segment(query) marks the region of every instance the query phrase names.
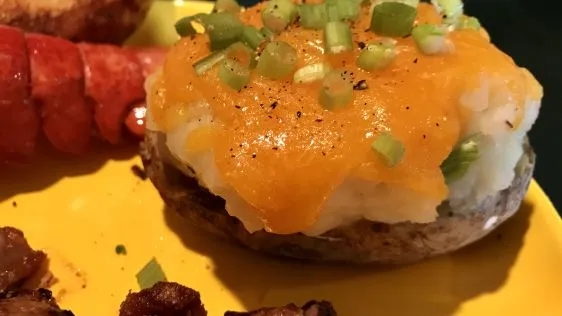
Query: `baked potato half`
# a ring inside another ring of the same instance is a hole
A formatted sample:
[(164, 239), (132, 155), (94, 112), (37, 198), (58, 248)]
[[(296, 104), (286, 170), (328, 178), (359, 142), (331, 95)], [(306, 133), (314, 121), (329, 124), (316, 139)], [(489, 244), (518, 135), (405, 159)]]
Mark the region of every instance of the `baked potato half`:
[(263, 230), (250, 234), (238, 219), (229, 215), (225, 209), (225, 201), (219, 197), (200, 187), (197, 180), (189, 177), (179, 170), (167, 148), (165, 134), (147, 131), (145, 142), (141, 147), (141, 154), (146, 171), (168, 207), (182, 215), (190, 223), (224, 239), (237, 243), (257, 251), (273, 255), (313, 261), (325, 261), (392, 264), (410, 263), (441, 254), (448, 253), (481, 239), (516, 213), (520, 206), (531, 180), (535, 163), (535, 155), (528, 141), (524, 145), (525, 151), (516, 168), (516, 176), (508, 188), (478, 204), (469, 204), (452, 208), (445, 202), (438, 207), (439, 216), (436, 221), (426, 224), (403, 223), (395, 224), (386, 224), (363, 220), (352, 225), (337, 227), (317, 237), (313, 237), (302, 234), (281, 235), (269, 233)]
[(35, 32), (58, 36), (76, 41), (83, 41), (117, 43), (123, 42), (137, 27), (144, 19), (147, 12), (154, 0), (54, 0), (48, 1), (26, 0), (0, 0), (0, 23), (17, 27), (29, 32)]

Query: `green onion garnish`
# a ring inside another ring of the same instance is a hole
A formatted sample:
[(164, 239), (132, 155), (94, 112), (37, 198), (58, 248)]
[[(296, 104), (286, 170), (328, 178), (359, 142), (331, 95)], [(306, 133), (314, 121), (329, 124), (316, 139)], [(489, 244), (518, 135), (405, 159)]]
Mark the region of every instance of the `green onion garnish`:
[(320, 94), (320, 103), (325, 109), (332, 110), (345, 107), (352, 101), (353, 93), (353, 86), (350, 78), (346, 72), (335, 70), (330, 72), (324, 77), (323, 84)]
[(279, 33), (285, 29), (294, 22), (298, 14), (296, 5), (290, 0), (271, 0), (263, 11), (262, 14), (262, 20), (264, 25), (269, 29), (276, 33)]
[(326, 6), (323, 2), (322, 4), (305, 4), (299, 5), (298, 10), (300, 18), (300, 22), (301, 26), (307, 29), (313, 29), (318, 30), (322, 29), (328, 20), (328, 14)]
[(382, 36), (393, 36), (395, 37), (409, 35), (416, 17), (416, 8), (406, 4), (398, 2), (384, 2), (375, 6), (372, 13), (371, 25), (370, 30)]
[(377, 137), (375, 141), (371, 144), (371, 148), (380, 156), (388, 167), (393, 167), (397, 165), (402, 159), (404, 155), (405, 149), (403, 144), (398, 140), (389, 132), (385, 132)]
[(365, 70), (370, 71), (383, 69), (392, 63), (396, 56), (395, 45), (393, 41), (383, 41), (373, 44), (368, 44), (361, 52), (357, 60), (357, 63), (359, 67)]
[(127, 255), (127, 250), (125, 246), (121, 244), (120, 244), (115, 247), (115, 253), (119, 255)]
[(242, 39), (243, 43), (254, 50), (256, 50), (258, 46), (262, 43), (263, 40), (265, 40), (265, 36), (261, 34), (259, 30), (252, 26), (245, 26), (243, 31), (242, 34)]
[(261, 75), (273, 79), (279, 79), (292, 73), (297, 63), (297, 51), (289, 44), (282, 41), (272, 41), (264, 49), (259, 58), (256, 70)]
[(439, 12), (443, 15), (444, 21), (447, 24), (454, 24), (457, 19), (463, 14), (463, 4), (462, 0), (431, 0), (432, 3)]
[(233, 89), (238, 91), (247, 84), (250, 80), (250, 71), (248, 67), (245, 67), (240, 63), (234, 60), (228, 58), (223, 60), (220, 66), (219, 70), (218, 75), (221, 81), (226, 84)]
[(230, 46), (226, 51), (226, 57), (233, 60), (239, 62), (243, 66), (249, 68), (254, 68), (256, 65), (256, 59), (255, 52), (250, 48), (246, 45), (241, 42), (237, 42)]
[(260, 30), (260, 32), (266, 39), (270, 39), (274, 38), (276, 34), (272, 31), (266, 27), (262, 27)]
[(225, 51), (216, 51), (196, 62), (193, 66), (197, 75), (200, 76), (202, 75), (224, 59), (225, 59), (226, 53)]
[(339, 14), (339, 18), (344, 21), (355, 21), (359, 16), (361, 8), (361, 2), (354, 0), (335, 0), (335, 4), (337, 7)]
[(235, 14), (227, 12), (219, 12), (217, 13), (210, 14), (202, 18), (202, 22), (209, 36), (211, 49), (214, 51), (224, 49), (238, 41), (244, 30), (244, 26)]
[(429, 24), (420, 24), (414, 28), (412, 32), (412, 36), (418, 47), (424, 54), (431, 55), (440, 53), (445, 51), (448, 46), (446, 36), (445, 38), (446, 31), (445, 27)]
[(207, 15), (205, 14), (198, 14), (191, 16), (187, 16), (179, 20), (175, 23), (175, 28), (178, 35), (182, 37), (186, 37), (188, 36), (195, 35), (197, 32), (195, 28), (193, 27), (192, 22), (196, 22), (202, 24), (202, 19)]
[(159, 263), (157, 262), (156, 258), (152, 258), (137, 274), (136, 277), (139, 285), (141, 289), (146, 289), (151, 287), (155, 284), (159, 282), (165, 282), (167, 279), (163, 270)]
[(308, 65), (297, 70), (294, 75), (293, 82), (296, 83), (309, 83), (323, 79), (327, 73), (331, 71), (330, 65), (326, 63), (318, 63), (314, 64)]
[(475, 135), (470, 137), (469, 137), (462, 141), (456, 146), (441, 165), (441, 170), (447, 182), (448, 183), (460, 179), (465, 175), (472, 163), (479, 159), (479, 148), (478, 139), (479, 135)]
[(346, 23), (338, 21), (333, 21), (326, 23), (324, 29), (324, 42), (327, 53), (334, 54), (338, 54), (344, 52), (349, 51), (353, 49), (353, 45), (352, 34), (350, 27)]
[(234, 0), (216, 0), (213, 12), (229, 12), (236, 13), (240, 12), (241, 8), (241, 6)]
[(478, 30), (482, 27), (478, 19), (474, 17), (470, 17), (464, 16), (459, 19), (456, 26), (457, 29), (471, 29)]

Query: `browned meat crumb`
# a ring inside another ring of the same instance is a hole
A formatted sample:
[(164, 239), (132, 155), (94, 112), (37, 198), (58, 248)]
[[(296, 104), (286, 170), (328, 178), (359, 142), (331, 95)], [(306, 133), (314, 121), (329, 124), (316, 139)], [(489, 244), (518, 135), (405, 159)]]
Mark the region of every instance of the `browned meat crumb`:
[(40, 268), (47, 255), (40, 251), (35, 251), (30, 247), (25, 238), (23, 233), (19, 230), (11, 227), (4, 227), (0, 229), (0, 292), (8, 290), (13, 288), (35, 274)]
[(0, 292), (0, 316), (73, 316), (73, 313), (69, 311), (61, 310), (52, 297), (52, 294), (49, 290), (43, 289), (32, 291), (29, 290), (21, 291)]
[(121, 305), (119, 316), (141, 316), (145, 315), (164, 316), (206, 316), (207, 312), (201, 302), (199, 293), (198, 292), (176, 283), (170, 282), (160, 282), (148, 289), (143, 290), (138, 293), (130, 293)]

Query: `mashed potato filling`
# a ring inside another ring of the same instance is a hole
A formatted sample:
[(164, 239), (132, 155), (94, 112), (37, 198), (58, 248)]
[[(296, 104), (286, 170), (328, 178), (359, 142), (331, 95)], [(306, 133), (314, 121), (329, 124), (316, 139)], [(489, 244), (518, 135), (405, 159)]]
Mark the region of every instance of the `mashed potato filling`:
[[(369, 88), (355, 92), (352, 104), (338, 111), (325, 111), (318, 103), (318, 84), (298, 84), (281, 80), (275, 81), (255, 75), (245, 88), (237, 92), (221, 83), (214, 69), (198, 77), (191, 67), (193, 63), (209, 54), (207, 38), (203, 35), (181, 40), (170, 51), (163, 70), (149, 86), (147, 129), (165, 133), (167, 145), (181, 170), (194, 177), (212, 193), (223, 198), (228, 212), (241, 220), (249, 231), (265, 230), (276, 233), (302, 232), (309, 235), (319, 235), (333, 228), (363, 219), (388, 223), (406, 222), (427, 223), (436, 220), (438, 206), (447, 198), (453, 205), (483, 199), (508, 187), (514, 176), (514, 168), (522, 153), (523, 138), (535, 120), (539, 109), (542, 90), (529, 72), (518, 67), (476, 30), (454, 31), (447, 34), (455, 51), (439, 56), (427, 56), (419, 52), (411, 38), (397, 39), (397, 58), (389, 68), (371, 74), (358, 68), (355, 63), (359, 50), (336, 57), (323, 55), (322, 33), (295, 27), (281, 34), (278, 38), (294, 46), (299, 54), (298, 67), (322, 61), (347, 71), (355, 81), (365, 80)], [(439, 167), (459, 140), (478, 133), (481, 157), (460, 180), (447, 184)], [(390, 168), (369, 148), (375, 136), (390, 131), (406, 147), (404, 159), (396, 167)], [(368, 26), (368, 8), (364, 17), (354, 25), (356, 41), (365, 42), (378, 39), (374, 33), (364, 31)], [(418, 21), (439, 23), (439, 17), (431, 6), (422, 3), (418, 8)], [(261, 27), (258, 6), (241, 13), (241, 19), (246, 23)]]

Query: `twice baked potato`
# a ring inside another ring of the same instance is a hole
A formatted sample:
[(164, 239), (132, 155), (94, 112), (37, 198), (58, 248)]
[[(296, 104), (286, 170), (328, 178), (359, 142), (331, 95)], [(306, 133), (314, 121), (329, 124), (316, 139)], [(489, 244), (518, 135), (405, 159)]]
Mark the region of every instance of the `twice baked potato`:
[(117, 43), (123, 42), (137, 27), (144, 19), (148, 10), (154, 0), (50, 0), (46, 1), (30, 0), (0, 0), (0, 23), (17, 27), (29, 32), (34, 32), (58, 36), (76, 41), (83, 41)]
[[(401, 2), (374, 2), (375, 9), (362, 5), (354, 23), (330, 22), (317, 30), (302, 6), (300, 21), (279, 29), (278, 19), (267, 16), (282, 7), (290, 12), (290, 2), (274, 0), (243, 11), (237, 17), (247, 33), (265, 26), (278, 28), (276, 37), (255, 45), (242, 34), (245, 44), (257, 50), (257, 65), (254, 70), (238, 53), (246, 51), (237, 44), (218, 43), (212, 31), (222, 27), (214, 24), (209, 35), (191, 33), (172, 48), (162, 71), (148, 82), (147, 134), (142, 154), (147, 173), (167, 204), (197, 226), (261, 252), (306, 260), (391, 263), (406, 263), (453, 251), (485, 236), (517, 211), (532, 177), (535, 157), (526, 137), (539, 112), (543, 90), (533, 76), (490, 43), (488, 36), (476, 21), (461, 14), (453, 25), (445, 9), (422, 3), (415, 8)], [(390, 8), (409, 12), (411, 26), (403, 28), (404, 20), (397, 21), (398, 29), (382, 29), (376, 19), (393, 24), (376, 13)]]

